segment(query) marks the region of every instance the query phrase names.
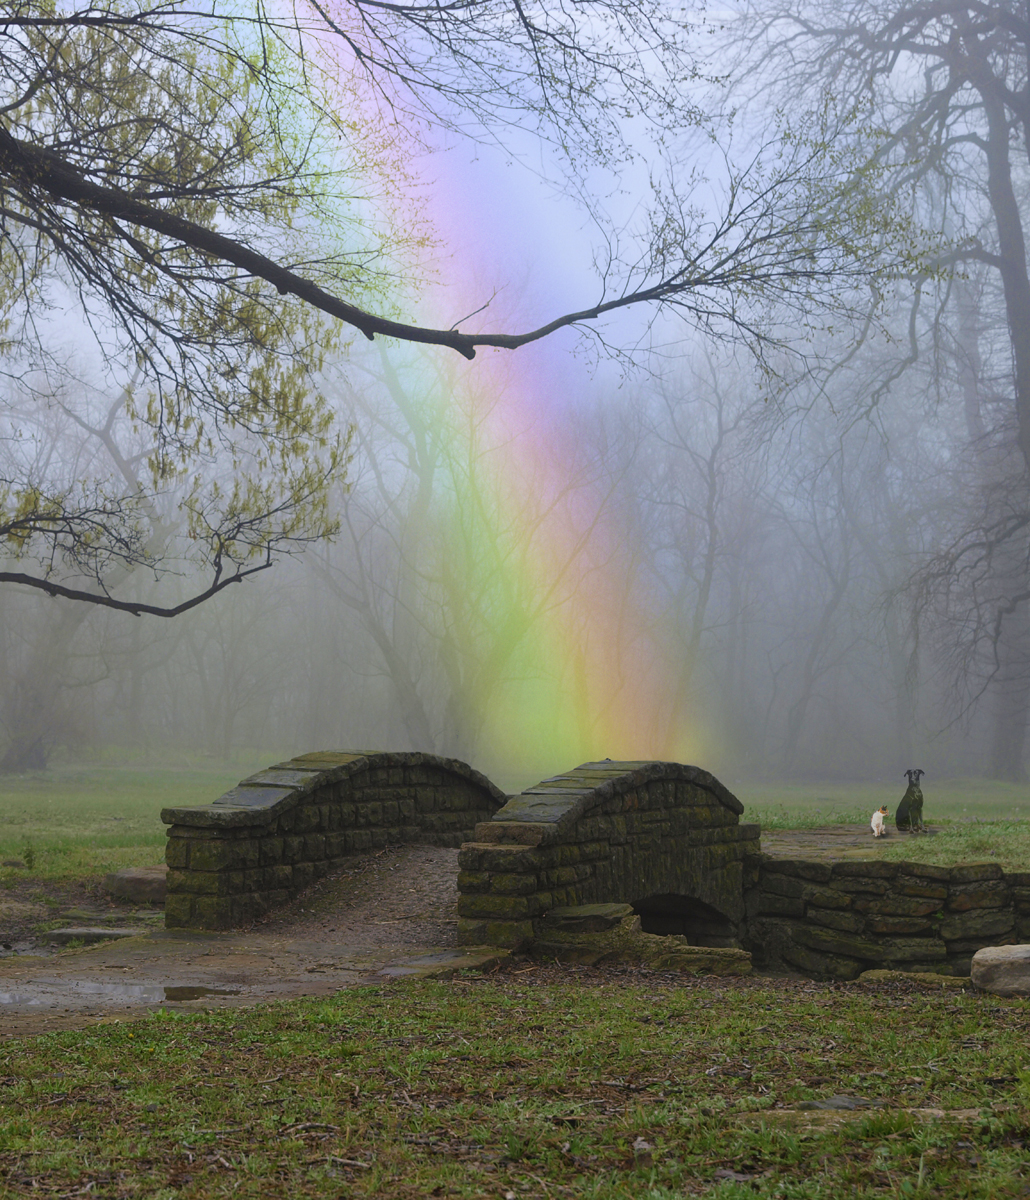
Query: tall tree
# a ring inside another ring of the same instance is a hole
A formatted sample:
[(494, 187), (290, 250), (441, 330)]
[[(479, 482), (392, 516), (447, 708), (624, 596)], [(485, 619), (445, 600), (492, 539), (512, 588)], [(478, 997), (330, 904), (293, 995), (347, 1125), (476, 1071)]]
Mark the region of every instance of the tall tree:
[(994, 406), (994, 426), (974, 433), (980, 464), (991, 441), (989, 479), (972, 485), (967, 528), (954, 536), (922, 577), (923, 589), (935, 587), (952, 603), (965, 594), (965, 630), (950, 626), (971, 652), (964, 657), (988, 683), (972, 690), (993, 696), (996, 728), (993, 772), (1001, 777), (1022, 778), (1030, 695), (1030, 437), (1030, 271), (1027, 258), (1028, 186), (1030, 175), (1030, 10), (1024, 0), (865, 0), (842, 4), (821, 0), (790, 0), (786, 3), (742, 5), (749, 57), (795, 95), (829, 90), (865, 106), (877, 134), (869, 153), (887, 168), (899, 192), (947, 235), (950, 246), (937, 263), (944, 271), (931, 321), (915, 315), (929, 288), (927, 278), (915, 272), (912, 335), (898, 369), (913, 366), (924, 348), (946, 349), (957, 331), (964, 368), (954, 397), (969, 413), (972, 379), (983, 356), (972, 343), (964, 276), (995, 275), (1008, 364), (1003, 411)]

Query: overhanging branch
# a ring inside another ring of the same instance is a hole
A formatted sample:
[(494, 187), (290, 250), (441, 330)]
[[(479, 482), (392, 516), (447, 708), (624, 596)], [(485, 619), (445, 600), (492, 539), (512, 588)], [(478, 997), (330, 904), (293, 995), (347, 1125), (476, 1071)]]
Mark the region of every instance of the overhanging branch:
[(43, 592), (50, 596), (80, 601), (138, 615), (150, 615), (166, 618), (172, 618), (201, 604), (226, 588), (272, 566), (271, 558), (259, 565), (238, 571), (223, 579), (216, 579), (206, 590), (175, 606), (168, 608), (124, 600), (119, 600), (103, 593), (96, 593), (68, 587), (50, 580), (21, 573), (0, 571), (0, 583), (20, 584)]

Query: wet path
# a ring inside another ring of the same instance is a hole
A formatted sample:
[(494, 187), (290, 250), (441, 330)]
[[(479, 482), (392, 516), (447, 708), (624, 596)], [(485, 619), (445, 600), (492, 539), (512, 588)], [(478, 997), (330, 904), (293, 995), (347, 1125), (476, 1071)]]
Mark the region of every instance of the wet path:
[(250, 930), (215, 933), (158, 930), (138, 936), (44, 957), (21, 955), (0, 960), (0, 1038), (125, 1018), (152, 1007), (210, 1008), (330, 994), (342, 988), (407, 975), (439, 974), (486, 962), (494, 955), (471, 956), (456, 946), (457, 851), (414, 845), (354, 858), (347, 870), (315, 886), (288, 909)]

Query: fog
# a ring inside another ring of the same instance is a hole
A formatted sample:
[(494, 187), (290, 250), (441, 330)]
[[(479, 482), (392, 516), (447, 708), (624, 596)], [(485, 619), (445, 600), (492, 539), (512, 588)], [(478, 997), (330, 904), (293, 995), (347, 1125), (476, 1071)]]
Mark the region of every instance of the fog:
[[(330, 537), (299, 537), (274, 564), (168, 621), (0, 584), (0, 766), (15, 773), (100, 755), (268, 753), (271, 759), (323, 748), (421, 750), (465, 759), (509, 789), (589, 759), (662, 757), (700, 764), (727, 779), (889, 779), (916, 765), (933, 775), (1025, 779), (1030, 670), (1027, 474), (1011, 301), (996, 271), (999, 250), (986, 169), (954, 128), (957, 159), (907, 173), (887, 155), (879, 187), (905, 197), (914, 222), (943, 240), (936, 264), (896, 270), (889, 290), (842, 284), (839, 309), (802, 315), (798, 298), (741, 297), (731, 313), (630, 310), (606, 323), (599, 337), (562, 332), (540, 345), (463, 357), (388, 340), (335, 345), (306, 385), (324, 395), (333, 435), (345, 448), (326, 493)], [(418, 162), (411, 185), (435, 239), (417, 303), (452, 320), (488, 302), (491, 320), (512, 328), (591, 294), (599, 210), (581, 202), (610, 188), (599, 169), (562, 194), (560, 157), (525, 165), (530, 142), (473, 150), (450, 134)], [(66, 316), (41, 322), (54, 362), (8, 359), (2, 475), (54, 490), (138, 497), (150, 435), (118, 402), (136, 380), (125, 355), (98, 362), (69, 290)], [(251, 428), (208, 446), (197, 474), (168, 483), (126, 517), (141, 543), (161, 545), (160, 565), (61, 559), (61, 575), (139, 602), (176, 603), (207, 586), (190, 553), (182, 499), (193, 487), (230, 489), (244, 468), (255, 479), (279, 469), (248, 450)], [(805, 56), (782, 59), (771, 5), (727, 8), (750, 36), (719, 41), (727, 82), (707, 95), (711, 113), (734, 108), (733, 145), (750, 147), (771, 136), (774, 101), (815, 112), (828, 80), (790, 89)], [(867, 121), (841, 135), (859, 156), (867, 139), (918, 121), (919, 75), (903, 66), (880, 80)], [(640, 164), (623, 174), (607, 227), (632, 228)], [(724, 189), (708, 175), (691, 202), (714, 210)], [(1026, 149), (1010, 168), (1025, 219)], [(730, 124), (706, 151), (724, 172)], [(17, 570), (25, 548), (8, 538), (7, 570)]]

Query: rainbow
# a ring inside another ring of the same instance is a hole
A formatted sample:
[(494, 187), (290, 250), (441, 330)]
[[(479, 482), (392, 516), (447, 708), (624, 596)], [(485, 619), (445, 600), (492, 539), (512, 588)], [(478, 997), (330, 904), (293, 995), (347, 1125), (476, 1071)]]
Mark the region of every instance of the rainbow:
[[(464, 700), (477, 734), (473, 760), (495, 778), (518, 785), (592, 759), (659, 759), (696, 762), (713, 752), (713, 733), (692, 701), (678, 694), (675, 646), (669, 644), (668, 629), (633, 562), (633, 538), (604, 500), (603, 481), (593, 481), (562, 404), (554, 401), (564, 369), (554, 348), (543, 344), (514, 351), (481, 351), (470, 365), (446, 349), (432, 352), (455, 403), (465, 406), (461, 419), (445, 421), (451, 458), (465, 468), (454, 480), (450, 511), (437, 517), (445, 557), (495, 623), (482, 650), (484, 667)], [(432, 157), (433, 182), (417, 187), (439, 251), (435, 283), (405, 298), (402, 308), (429, 325), (448, 326), (456, 315), (479, 307), (489, 290), (474, 282), (481, 273), (461, 229), (469, 214), (460, 210), (464, 191), (447, 153)], [(503, 664), (499, 677), (485, 668), (491, 654)]]

